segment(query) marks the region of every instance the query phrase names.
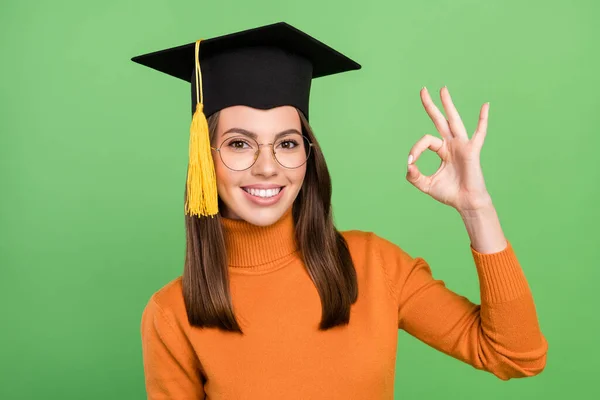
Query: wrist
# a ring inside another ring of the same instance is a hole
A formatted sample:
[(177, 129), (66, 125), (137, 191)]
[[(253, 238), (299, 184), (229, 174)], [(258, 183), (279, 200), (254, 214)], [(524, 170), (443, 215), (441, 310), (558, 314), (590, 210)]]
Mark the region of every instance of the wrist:
[(470, 239), (472, 247), (480, 253), (485, 254), (496, 253), (505, 249), (507, 245), (507, 241), (504, 236), (496, 210), (490, 203), (489, 205), (467, 210), (462, 210), (460, 214)]
[(469, 202), (469, 206), (462, 208), (457, 208), (458, 213), (460, 214), (463, 219), (471, 219), (480, 217), (488, 215), (496, 210), (495, 209), (491, 197), (487, 195)]

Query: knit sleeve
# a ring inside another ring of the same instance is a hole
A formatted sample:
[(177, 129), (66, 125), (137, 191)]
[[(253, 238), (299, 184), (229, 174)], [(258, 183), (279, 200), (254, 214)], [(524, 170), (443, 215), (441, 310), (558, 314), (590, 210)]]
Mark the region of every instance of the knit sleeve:
[(199, 367), (199, 362), (187, 339), (175, 323), (156, 301), (153, 295), (144, 309), (141, 322), (141, 332), (145, 381), (148, 400), (171, 399), (204, 399), (205, 395)]
[(380, 252), (398, 310), (398, 327), (428, 345), (446, 354), (469, 364), (475, 368), (487, 371), (503, 380), (536, 375), (544, 369), (548, 344), (540, 329), (531, 291), (510, 242), (504, 250), (491, 254), (482, 254), (470, 246), (480, 284), (481, 304), (476, 304), (447, 288), (444, 282), (433, 277), (429, 264), (421, 257), (412, 257), (395, 244), (380, 238)]

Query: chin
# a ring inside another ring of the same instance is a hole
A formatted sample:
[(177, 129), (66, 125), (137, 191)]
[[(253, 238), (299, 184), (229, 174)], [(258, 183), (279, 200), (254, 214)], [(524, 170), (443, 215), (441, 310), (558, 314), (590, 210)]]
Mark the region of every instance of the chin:
[(284, 213), (284, 211), (268, 210), (265, 210), (255, 213), (250, 212), (242, 218), (247, 222), (257, 226), (268, 226), (273, 224), (279, 220)]

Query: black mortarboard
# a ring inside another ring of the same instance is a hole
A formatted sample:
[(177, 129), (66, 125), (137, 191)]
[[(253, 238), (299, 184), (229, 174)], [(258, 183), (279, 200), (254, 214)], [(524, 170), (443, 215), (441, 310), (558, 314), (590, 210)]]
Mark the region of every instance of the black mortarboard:
[[(272, 24), (208, 39), (202, 40), (199, 51), (199, 60), (201, 67), (204, 103), (204, 112), (207, 117), (218, 110), (234, 105), (244, 105), (261, 109), (267, 109), (283, 105), (291, 105), (300, 109), (308, 119), (311, 79), (320, 77), (360, 69), (360, 65), (337, 51), (285, 22)], [(197, 102), (195, 89), (194, 56), (195, 42), (134, 57), (133, 61), (192, 83), (192, 114)]]
[(217, 213), (217, 194), (206, 117), (224, 108), (235, 105), (243, 105), (260, 109), (267, 109), (285, 105), (297, 107), (308, 120), (311, 79), (362, 68), (359, 64), (330, 47), (285, 22), (273, 24), (195, 42), (134, 57), (133, 61), (191, 83), (193, 115), (190, 140), (190, 165), (188, 171), (188, 201), (192, 206), (186, 205), (186, 213), (200, 215), (213, 215)]

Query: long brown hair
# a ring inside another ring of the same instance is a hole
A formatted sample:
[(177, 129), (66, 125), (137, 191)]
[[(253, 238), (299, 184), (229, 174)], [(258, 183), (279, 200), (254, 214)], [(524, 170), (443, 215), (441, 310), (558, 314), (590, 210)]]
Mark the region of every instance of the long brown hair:
[[(297, 110), (300, 117), (303, 132), (315, 146), (307, 162), (307, 168), (302, 187), (292, 207), (292, 213), (295, 226), (295, 235), (303, 262), (320, 295), (322, 306), (322, 316), (319, 329), (324, 330), (349, 323), (351, 305), (355, 303), (358, 297), (358, 286), (355, 268), (345, 240), (333, 223), (331, 204), (332, 189), (330, 175), (323, 155), (311, 128), (303, 113)], [(222, 225), (220, 212), (216, 216), (210, 217), (185, 215), (186, 239), (186, 249), (184, 271), (182, 278), (183, 294), (189, 322), (193, 327), (215, 327), (228, 331), (243, 333), (235, 317), (230, 292), (225, 234)], [(207, 118), (211, 142), (216, 139), (219, 111)], [(225, 206), (219, 198), (219, 209)], [(184, 191), (184, 205), (188, 192)]]

